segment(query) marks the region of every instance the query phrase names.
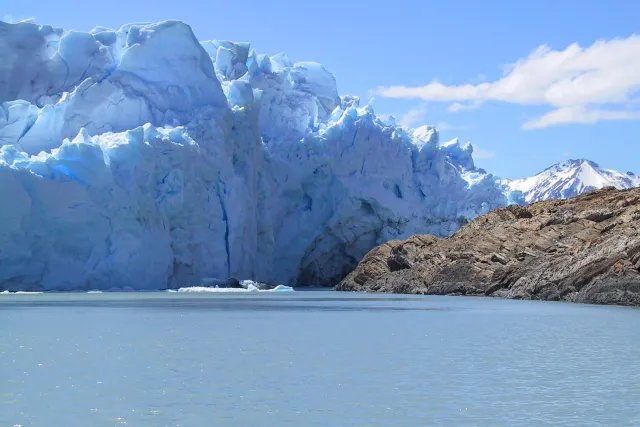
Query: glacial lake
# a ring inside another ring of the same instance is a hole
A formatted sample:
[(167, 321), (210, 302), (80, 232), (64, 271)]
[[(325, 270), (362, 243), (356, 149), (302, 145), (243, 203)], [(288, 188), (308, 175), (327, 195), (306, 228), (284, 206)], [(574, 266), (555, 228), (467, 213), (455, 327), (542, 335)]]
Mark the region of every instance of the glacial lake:
[(275, 293), (137, 293), (0, 295), (0, 426), (94, 426), (507, 426), (640, 426), (640, 309), (461, 297), (375, 295), (321, 291)]

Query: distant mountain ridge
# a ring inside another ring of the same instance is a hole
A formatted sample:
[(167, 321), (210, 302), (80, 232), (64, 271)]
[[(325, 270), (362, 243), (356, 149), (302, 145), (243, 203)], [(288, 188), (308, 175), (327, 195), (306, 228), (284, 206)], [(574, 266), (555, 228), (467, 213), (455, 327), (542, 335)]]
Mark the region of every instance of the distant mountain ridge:
[(625, 173), (613, 170), (601, 168), (597, 163), (586, 159), (572, 159), (558, 163), (531, 177), (513, 180), (503, 180), (509, 190), (522, 192), (525, 203), (532, 203), (552, 199), (564, 199), (576, 196), (585, 192), (610, 186), (620, 189), (626, 189), (640, 186), (640, 177), (631, 172)]

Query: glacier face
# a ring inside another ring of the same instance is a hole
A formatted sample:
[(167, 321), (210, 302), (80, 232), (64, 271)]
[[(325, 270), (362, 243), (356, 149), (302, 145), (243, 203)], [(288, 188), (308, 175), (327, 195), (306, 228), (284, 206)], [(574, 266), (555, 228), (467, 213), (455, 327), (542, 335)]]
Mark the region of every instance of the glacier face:
[(624, 189), (640, 186), (640, 177), (631, 172), (623, 173), (617, 171), (602, 168), (594, 162), (584, 159), (571, 159), (554, 165), (531, 177), (521, 179), (504, 181), (509, 191), (516, 192), (521, 192), (525, 202), (530, 203), (551, 199), (560, 199), (573, 197), (585, 192), (609, 186)]
[(117, 30), (97, 27), (87, 34), (28, 23), (0, 24), (0, 198), (4, 201), (0, 213), (0, 289), (17, 290), (163, 289), (199, 285), (202, 279), (235, 277), (291, 285), (328, 285), (340, 279), (376, 244), (417, 233), (452, 234), (464, 221), (512, 201), (499, 180), (474, 166), (471, 146), (454, 141), (441, 144), (436, 129), (424, 126), (413, 131), (377, 117), (370, 106), (360, 106), (357, 97), (339, 96), (334, 76), (318, 63), (294, 63), (284, 55), (259, 55), (246, 43), (213, 40), (198, 42), (188, 25), (175, 20), (152, 24), (128, 24)]

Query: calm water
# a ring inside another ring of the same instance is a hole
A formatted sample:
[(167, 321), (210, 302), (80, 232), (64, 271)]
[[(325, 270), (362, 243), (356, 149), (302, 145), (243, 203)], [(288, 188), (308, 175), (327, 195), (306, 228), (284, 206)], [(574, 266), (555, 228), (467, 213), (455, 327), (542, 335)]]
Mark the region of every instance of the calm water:
[(0, 426), (321, 426), (640, 426), (640, 309), (453, 297), (416, 297), (354, 294), (320, 291), (273, 294), (191, 294), (163, 293), (0, 295)]

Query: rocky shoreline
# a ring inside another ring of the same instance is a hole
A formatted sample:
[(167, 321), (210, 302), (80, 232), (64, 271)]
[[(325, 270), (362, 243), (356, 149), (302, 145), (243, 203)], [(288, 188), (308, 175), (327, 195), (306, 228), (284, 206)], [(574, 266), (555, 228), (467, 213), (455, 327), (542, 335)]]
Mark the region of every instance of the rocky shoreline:
[(525, 299), (640, 306), (640, 188), (621, 190), (609, 187), (565, 200), (551, 200), (524, 206), (515, 205), (495, 210), (470, 222), (451, 237), (442, 239), (431, 235), (416, 235), (404, 240), (392, 240), (371, 250), (351, 273), (336, 286), (335, 290), (419, 294), (487, 296), (514, 299)]

